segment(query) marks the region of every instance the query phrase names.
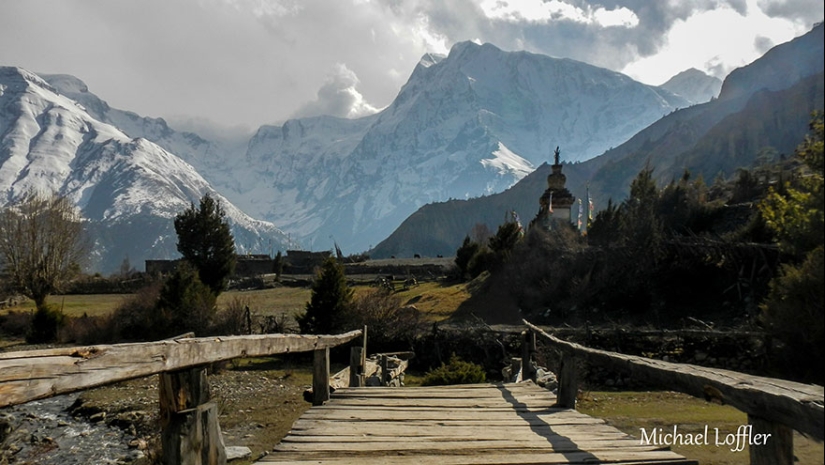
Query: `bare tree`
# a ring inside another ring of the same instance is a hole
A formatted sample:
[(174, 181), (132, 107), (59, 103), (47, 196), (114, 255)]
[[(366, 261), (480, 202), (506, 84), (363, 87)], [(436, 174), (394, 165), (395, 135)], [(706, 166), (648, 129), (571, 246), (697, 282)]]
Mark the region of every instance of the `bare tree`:
[(33, 299), (38, 309), (45, 308), (46, 296), (56, 292), (60, 292), (69, 279), (79, 271), (79, 266), (87, 251), (83, 225), (77, 208), (66, 198), (56, 194), (44, 195), (34, 192), (29, 192), (17, 201), (6, 206), (0, 213), (0, 266), (10, 286), (13, 290)]

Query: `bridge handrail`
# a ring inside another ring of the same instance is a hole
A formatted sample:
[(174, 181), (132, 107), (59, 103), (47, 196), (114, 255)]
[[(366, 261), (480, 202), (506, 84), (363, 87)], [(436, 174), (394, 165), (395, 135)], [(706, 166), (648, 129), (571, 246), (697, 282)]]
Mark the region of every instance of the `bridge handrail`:
[(0, 408), (52, 396), (160, 373), (168, 373), (242, 357), (254, 357), (297, 352), (320, 351), (346, 343), (362, 335), (362, 329), (338, 335), (309, 335), (273, 334), (238, 336), (194, 337), (152, 342), (89, 346), (0, 353)]
[[(675, 363), (590, 348), (560, 339), (523, 319), (526, 325), (552, 347), (562, 352), (563, 356), (561, 374), (559, 382), (559, 399), (571, 392), (575, 396), (576, 387), (565, 386), (564, 373), (576, 364), (570, 362), (569, 357), (583, 359), (591, 364), (618, 370), (629, 371), (635, 379), (650, 383), (671, 390), (710, 400), (715, 399), (732, 406), (754, 417), (773, 423), (778, 423), (821, 440), (825, 439), (823, 423), (825, 419), (825, 391), (822, 386), (805, 384), (789, 381), (745, 374), (733, 371), (680, 363)], [(563, 387), (568, 391), (562, 394)]]

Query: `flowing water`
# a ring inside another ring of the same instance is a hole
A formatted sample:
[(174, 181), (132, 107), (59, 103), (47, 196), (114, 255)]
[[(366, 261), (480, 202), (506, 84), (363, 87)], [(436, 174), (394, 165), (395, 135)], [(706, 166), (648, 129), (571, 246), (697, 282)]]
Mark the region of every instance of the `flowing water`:
[(0, 436), (3, 440), (0, 446), (0, 463), (19, 464), (57, 465), (118, 464), (129, 463), (143, 457), (143, 452), (129, 448), (128, 442), (136, 438), (116, 427), (108, 426), (104, 421), (92, 422), (83, 417), (74, 417), (69, 414), (69, 409), (77, 399), (78, 394), (69, 394), (0, 409)]

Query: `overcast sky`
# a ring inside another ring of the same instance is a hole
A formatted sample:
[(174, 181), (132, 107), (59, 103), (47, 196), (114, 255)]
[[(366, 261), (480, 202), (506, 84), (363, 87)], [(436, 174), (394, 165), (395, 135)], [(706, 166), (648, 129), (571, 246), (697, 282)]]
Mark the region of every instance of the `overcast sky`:
[(325, 113), (354, 118), (388, 106), (425, 52), (447, 53), (454, 43), (467, 40), (489, 42), (505, 50), (522, 50), (575, 59), (619, 71), (648, 84), (660, 84), (675, 74), (691, 66), (723, 78), (731, 69), (751, 62), (773, 46), (803, 34), (824, 17), (822, 0), (426, 0), (0, 0), (0, 65), (19, 66), (35, 72), (71, 74), (85, 81), (91, 91), (114, 107), (176, 122), (201, 118), (226, 125), (254, 128), (293, 117)]

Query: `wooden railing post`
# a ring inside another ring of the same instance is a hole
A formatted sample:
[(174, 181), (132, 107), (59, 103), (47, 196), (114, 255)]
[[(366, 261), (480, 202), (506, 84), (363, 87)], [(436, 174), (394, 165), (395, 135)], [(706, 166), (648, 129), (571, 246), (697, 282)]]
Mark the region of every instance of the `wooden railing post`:
[(210, 401), (209, 389), (205, 367), (196, 367), (178, 371), (160, 374), (159, 402), (160, 406), (162, 457), (161, 461), (165, 465), (226, 465), (226, 458), (223, 440), (218, 421), (218, 409), (216, 404)]
[(359, 387), (363, 386), (364, 368), (362, 364), (362, 358), (363, 346), (355, 346), (351, 347), (350, 358), (350, 366), (349, 387)]
[(760, 445), (753, 444), (749, 446), (750, 460), (750, 465), (793, 465), (794, 461), (793, 448), (793, 430), (787, 426), (766, 420), (750, 414), (748, 416), (748, 423), (753, 427), (751, 438), (755, 438), (759, 435), (765, 439)]
[(532, 362), (532, 358), (536, 350), (536, 336), (534, 332), (530, 330), (522, 332), (523, 339), (522, 346), (522, 356), (521, 360), (522, 366), (522, 380), (531, 379), (529, 380), (536, 381), (536, 370)]
[(313, 380), (313, 406), (321, 405), (330, 398), (329, 381), (330, 374), (329, 353), (329, 347), (325, 347), (324, 349), (314, 350)]
[(390, 376), (388, 364), (388, 356), (385, 354), (381, 354), (380, 357), (381, 379), (381, 386), (388, 386), (390, 381)]
[(575, 357), (569, 354), (563, 353), (560, 360), (560, 365), (558, 373), (558, 383), (557, 404), (559, 407), (575, 409), (578, 390), (578, 371), (576, 365), (577, 361)]

